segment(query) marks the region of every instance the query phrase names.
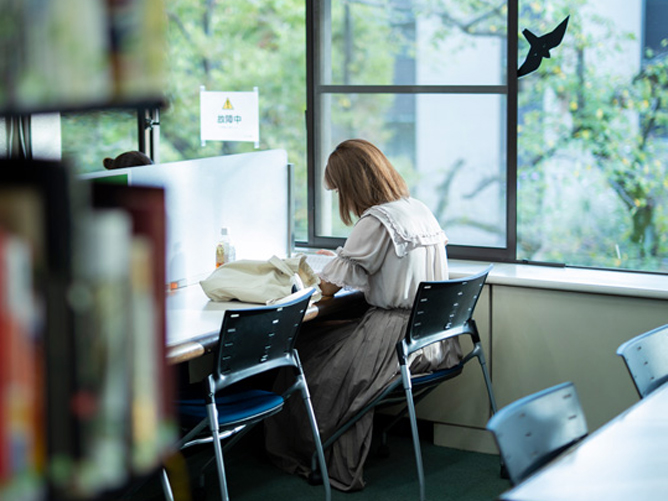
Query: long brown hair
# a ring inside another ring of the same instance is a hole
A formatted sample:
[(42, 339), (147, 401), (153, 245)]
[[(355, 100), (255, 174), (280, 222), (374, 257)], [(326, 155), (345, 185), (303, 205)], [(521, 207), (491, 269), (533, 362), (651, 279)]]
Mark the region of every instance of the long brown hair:
[(324, 174), (325, 188), (338, 191), (340, 218), (347, 225), (353, 224), (351, 214), (359, 217), (366, 210), (372, 206), (397, 200), (410, 195), (409, 190), (404, 180), (384, 154), (374, 145), (366, 140), (358, 139), (350, 139), (339, 144), (329, 157)]

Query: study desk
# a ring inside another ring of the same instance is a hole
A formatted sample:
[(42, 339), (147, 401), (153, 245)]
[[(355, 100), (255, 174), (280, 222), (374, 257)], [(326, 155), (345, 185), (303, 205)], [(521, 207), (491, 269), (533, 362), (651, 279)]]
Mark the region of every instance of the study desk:
[(668, 384), (665, 384), (599, 429), (566, 453), (512, 489), (502, 494), (499, 499), (506, 501), (579, 501), (617, 501), (668, 500)]
[[(257, 307), (262, 305), (234, 301), (226, 302), (217, 302), (209, 300), (198, 283), (167, 293), (166, 302), (166, 323), (167, 327), (166, 344), (166, 356), (168, 364), (175, 364), (189, 361), (205, 354), (214, 348), (218, 338), (225, 310)], [(358, 314), (368, 307), (361, 292), (353, 291), (340, 291), (333, 297), (325, 297), (316, 303), (311, 304), (305, 314), (304, 321), (311, 321), (317, 318), (342, 317)]]

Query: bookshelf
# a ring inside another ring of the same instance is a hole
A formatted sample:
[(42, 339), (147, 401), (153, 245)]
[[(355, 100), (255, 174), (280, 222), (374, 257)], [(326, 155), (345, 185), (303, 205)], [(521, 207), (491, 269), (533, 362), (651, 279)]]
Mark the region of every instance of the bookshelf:
[(127, 108), (162, 104), (165, 68), (164, 62), (166, 18), (164, 0), (71, 0), (52, 2), (11, 0), (4, 2), (0, 17), (0, 71), (0, 115), (18, 116), (47, 112), (80, 111), (116, 107)]
[(159, 188), (106, 184), (74, 179), (66, 165), (53, 162), (11, 159), (0, 162), (0, 499), (47, 501), (101, 499), (159, 468), (178, 436), (172, 406), (174, 386), (173, 375), (165, 360), (165, 191)]
[[(67, 164), (36, 159), (10, 158), (0, 160), (0, 499), (19, 501), (67, 501), (112, 499), (133, 481), (157, 470), (176, 438), (172, 400), (173, 378), (165, 363), (165, 220), (164, 193), (161, 189), (124, 186), (95, 187), (91, 182), (75, 179)], [(0, 119), (41, 113), (160, 106), (163, 100), (166, 15), (164, 0), (72, 0), (53, 2), (9, 0), (0, 13)]]

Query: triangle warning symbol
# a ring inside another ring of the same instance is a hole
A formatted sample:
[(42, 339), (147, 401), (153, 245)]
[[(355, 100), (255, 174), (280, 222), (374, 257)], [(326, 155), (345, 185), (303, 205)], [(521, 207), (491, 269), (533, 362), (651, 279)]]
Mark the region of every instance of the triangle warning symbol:
[(227, 98), (225, 104), (224, 103), (223, 109), (227, 109), (230, 110), (234, 109), (229, 99), (230, 98)]

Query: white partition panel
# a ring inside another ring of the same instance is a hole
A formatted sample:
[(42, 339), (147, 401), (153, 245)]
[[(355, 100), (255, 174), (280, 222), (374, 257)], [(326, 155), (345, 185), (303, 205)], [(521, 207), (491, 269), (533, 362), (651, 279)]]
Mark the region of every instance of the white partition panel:
[(128, 184), (165, 187), (167, 218), (167, 281), (191, 283), (204, 278), (215, 269), (215, 246), (220, 237), (220, 227), (227, 227), (237, 252), (237, 259), (269, 259), (273, 254), (283, 258), (289, 254), (291, 233), (290, 192), (287, 154), (283, 149), (223, 156), (113, 170), (82, 176), (88, 178), (127, 176)]

